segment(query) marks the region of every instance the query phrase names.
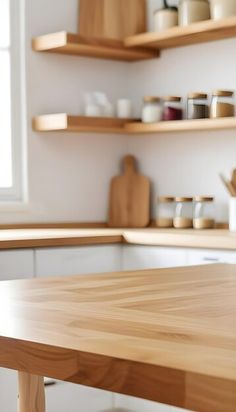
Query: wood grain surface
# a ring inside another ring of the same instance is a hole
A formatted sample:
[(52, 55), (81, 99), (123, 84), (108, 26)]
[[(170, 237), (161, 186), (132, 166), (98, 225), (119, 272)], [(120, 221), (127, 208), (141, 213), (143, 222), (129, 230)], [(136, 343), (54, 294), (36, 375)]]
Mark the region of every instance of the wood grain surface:
[(109, 207), (108, 226), (117, 228), (134, 227), (139, 228), (148, 226), (150, 222), (150, 180), (146, 177), (138, 173), (137, 168), (137, 161), (133, 156), (129, 155), (124, 157), (123, 162), (123, 171), (121, 175), (113, 178), (111, 182), (110, 192)]
[(23, 372), (18, 372), (18, 388), (19, 392), (18, 401), (18, 407), (17, 412), (45, 412), (45, 398), (44, 385), (44, 381), (43, 377), (32, 375), (27, 374), (29, 373)]
[(15, 369), (35, 375), (52, 377), (58, 379), (135, 396), (202, 412), (235, 412), (236, 396), (236, 265), (210, 265), (208, 266), (119, 273), (3, 282), (0, 283), (0, 366)]
[(117, 39), (121, 40), (130, 35), (147, 32), (146, 9), (146, 0), (80, 0), (79, 15), (79, 33), (84, 36), (99, 38)]

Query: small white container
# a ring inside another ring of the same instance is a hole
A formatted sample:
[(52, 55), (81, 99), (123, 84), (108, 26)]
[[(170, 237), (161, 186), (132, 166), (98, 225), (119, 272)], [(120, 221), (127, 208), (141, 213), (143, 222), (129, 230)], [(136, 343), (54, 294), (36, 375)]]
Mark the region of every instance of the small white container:
[(160, 9), (155, 11), (154, 14), (154, 31), (157, 32), (166, 30), (170, 28), (178, 25), (178, 12), (174, 8), (170, 8), (168, 9)]
[(163, 110), (161, 102), (161, 99), (158, 97), (151, 96), (148, 96), (144, 97), (144, 102), (142, 112), (142, 122), (147, 123), (155, 123), (161, 121), (163, 116)]
[(118, 118), (124, 119), (131, 118), (132, 116), (132, 103), (130, 99), (119, 99), (117, 102), (116, 109), (116, 113)]
[(217, 20), (226, 18), (231, 16), (236, 15), (236, 0), (210, 0), (211, 12), (211, 16), (213, 20)]
[(179, 25), (182, 26), (186, 26), (199, 21), (202, 21), (210, 19), (210, 6), (208, 0), (182, 0), (180, 1), (179, 10)]
[(236, 197), (232, 197), (231, 199), (230, 197), (229, 208), (229, 228), (231, 232), (236, 232)]

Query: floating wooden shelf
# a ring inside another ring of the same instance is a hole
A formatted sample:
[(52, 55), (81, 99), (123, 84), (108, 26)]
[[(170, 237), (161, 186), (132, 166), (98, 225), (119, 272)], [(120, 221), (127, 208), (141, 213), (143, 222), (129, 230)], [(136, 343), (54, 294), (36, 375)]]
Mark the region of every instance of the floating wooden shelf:
[(131, 119), (99, 118), (80, 116), (71, 116), (64, 113), (59, 114), (55, 114), (38, 116), (33, 119), (33, 129), (38, 132), (57, 131), (62, 131), (82, 133), (105, 133), (128, 134), (152, 134), (172, 132), (202, 131), (236, 129), (236, 117), (213, 119), (189, 120), (161, 122), (152, 124), (146, 124), (139, 121), (135, 121)]
[(227, 117), (229, 118), (207, 119), (192, 120), (170, 121), (165, 121), (157, 123), (151, 124), (147, 124), (140, 122), (136, 122), (128, 123), (124, 126), (127, 133), (136, 134), (164, 133), (171, 132), (205, 131), (216, 130), (236, 129), (236, 117)]
[(64, 113), (59, 114), (55, 114), (38, 116), (33, 119), (33, 129), (40, 132), (53, 131), (60, 131), (88, 133), (125, 133), (125, 124), (130, 120), (125, 120), (113, 118), (100, 118), (80, 116), (71, 116)]
[(32, 40), (32, 47), (34, 51), (40, 52), (61, 53), (59, 54), (75, 55), (85, 57), (89, 57), (105, 59), (127, 61), (129, 62), (155, 58), (159, 56), (159, 52), (143, 48), (127, 48), (122, 41), (110, 39), (101, 39), (87, 38), (62, 31), (37, 37)]
[(163, 32), (147, 33), (131, 36), (125, 39), (125, 45), (129, 47), (147, 47), (160, 50), (162, 49), (173, 48), (194, 44), (220, 40), (228, 38), (232, 38), (236, 36), (236, 16), (234, 16), (229, 18), (217, 21), (210, 20), (199, 22), (183, 27), (174, 27)]

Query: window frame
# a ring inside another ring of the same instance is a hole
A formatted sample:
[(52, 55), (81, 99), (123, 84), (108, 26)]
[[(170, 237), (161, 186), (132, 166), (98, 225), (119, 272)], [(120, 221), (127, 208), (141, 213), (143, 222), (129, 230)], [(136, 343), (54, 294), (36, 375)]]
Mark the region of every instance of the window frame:
[(9, 53), (10, 63), (11, 116), (11, 120), (12, 172), (12, 179), (13, 183), (10, 188), (6, 188), (0, 187), (0, 206), (7, 203), (26, 202), (27, 195), (26, 188), (26, 103), (26, 97), (25, 92), (26, 88), (25, 73), (25, 35), (24, 26), (25, 4), (25, 0), (9, 0), (10, 12), (10, 45), (7, 47), (2, 47), (1, 50), (4, 50)]

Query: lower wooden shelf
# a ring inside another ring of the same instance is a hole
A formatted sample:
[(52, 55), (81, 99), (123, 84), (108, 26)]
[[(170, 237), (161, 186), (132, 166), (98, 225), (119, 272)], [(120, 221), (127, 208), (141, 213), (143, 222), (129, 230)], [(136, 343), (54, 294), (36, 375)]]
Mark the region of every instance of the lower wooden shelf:
[(41, 132), (58, 131), (62, 131), (82, 133), (116, 133), (120, 134), (125, 133), (125, 124), (131, 120), (126, 120), (114, 118), (109, 118), (77, 116), (73, 116), (63, 113), (58, 114), (54, 114), (38, 116), (33, 119), (33, 130)]
[(187, 120), (177, 121), (166, 121), (148, 124), (130, 119), (102, 118), (79, 116), (72, 116), (65, 113), (58, 114), (54, 114), (38, 116), (33, 119), (33, 129), (38, 132), (61, 131), (84, 133), (104, 133), (127, 134), (154, 134), (171, 133), (195, 131), (206, 131), (236, 129), (236, 117), (212, 119)]
[(227, 117), (229, 118), (205, 119), (190, 120), (172, 121), (166, 121), (155, 123), (148, 124), (140, 122), (130, 122), (125, 125), (125, 129), (127, 133), (136, 134), (152, 134), (172, 132), (178, 133), (176, 132), (200, 131), (221, 130), (232, 129), (236, 129), (236, 117)]

